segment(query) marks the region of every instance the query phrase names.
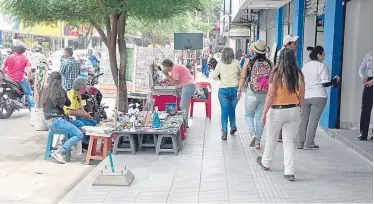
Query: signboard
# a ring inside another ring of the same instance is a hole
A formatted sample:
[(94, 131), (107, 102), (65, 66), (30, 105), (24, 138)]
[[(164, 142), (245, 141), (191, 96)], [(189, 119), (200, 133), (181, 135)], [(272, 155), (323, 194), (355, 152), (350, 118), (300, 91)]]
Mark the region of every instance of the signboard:
[(229, 37), (232, 38), (250, 38), (250, 36), (251, 32), (249, 28), (230, 28)]
[(0, 13), (0, 30), (7, 31), (18, 31), (19, 29), (19, 22), (17, 18), (15, 17), (10, 16)]
[(202, 50), (204, 45), (203, 38), (203, 33), (174, 33), (174, 50)]

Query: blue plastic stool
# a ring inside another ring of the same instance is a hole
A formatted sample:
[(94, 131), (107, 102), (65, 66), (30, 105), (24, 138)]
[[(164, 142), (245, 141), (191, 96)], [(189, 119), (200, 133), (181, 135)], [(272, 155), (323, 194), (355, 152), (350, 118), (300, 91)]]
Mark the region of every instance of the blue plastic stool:
[[(53, 136), (56, 135), (64, 135), (65, 140), (66, 142), (69, 138), (69, 134), (61, 130), (50, 130), (49, 133), (47, 142), (46, 147), (45, 155), (44, 160), (48, 160), (51, 154), (52, 146)], [(69, 162), (70, 162), (71, 154), (70, 150), (69, 152), (68, 150), (65, 155), (66, 155), (66, 161)]]

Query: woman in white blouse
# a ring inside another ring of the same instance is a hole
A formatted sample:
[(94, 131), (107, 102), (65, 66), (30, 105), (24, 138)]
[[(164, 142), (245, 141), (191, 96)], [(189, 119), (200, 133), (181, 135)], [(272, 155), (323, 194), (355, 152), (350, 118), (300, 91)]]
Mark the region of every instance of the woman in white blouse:
[(309, 56), (311, 61), (305, 64), (302, 69), (303, 74), (305, 78), (305, 98), (299, 129), (299, 134), (297, 140), (297, 149), (312, 150), (319, 149), (319, 146), (314, 143), (315, 135), (319, 120), (324, 109), (326, 104), (327, 98), (326, 87), (332, 86), (337, 87), (340, 77), (336, 75), (334, 79), (330, 80), (329, 71), (328, 66), (322, 63), (324, 59), (325, 54), (324, 50), (322, 46), (317, 46), (315, 47), (309, 47), (306, 49), (310, 52)]

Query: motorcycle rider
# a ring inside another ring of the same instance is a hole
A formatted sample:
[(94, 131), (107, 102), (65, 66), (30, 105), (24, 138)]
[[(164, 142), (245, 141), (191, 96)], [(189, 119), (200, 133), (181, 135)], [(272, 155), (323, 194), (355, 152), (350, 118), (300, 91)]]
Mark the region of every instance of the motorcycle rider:
[[(40, 105), (39, 99), (43, 98), (42, 97), (42, 93), (44, 89), (44, 87), (46, 87), (48, 68), (48, 63), (47, 59), (43, 53), (42, 52), (42, 46), (38, 45), (34, 47), (34, 53), (32, 54), (31, 61), (32, 69), (34, 72), (34, 78), (35, 80), (34, 85), (34, 99), (36, 102), (36, 107), (39, 107)], [(38, 70), (43, 68), (43, 67), (37, 65), (41, 64), (41, 63), (46, 65), (44, 68), (46, 69), (44, 70)], [(41, 86), (40, 92), (39, 93), (36, 87)], [(38, 77), (37, 79), (35, 73), (39, 76)]]
[[(18, 84), (23, 91), (25, 95), (27, 102), (29, 110), (34, 107), (33, 92), (28, 82), (30, 80), (31, 72), (31, 64), (29, 59), (24, 54), (27, 48), (26, 44), (24, 42), (15, 39), (13, 42), (13, 53), (5, 58), (1, 67), (1, 70), (6, 73), (10, 80)], [(25, 71), (27, 71), (28, 81), (25, 79)]]
[(93, 50), (91, 49), (88, 50), (89, 60), (90, 60), (92, 64), (95, 69), (96, 72), (100, 71), (99, 68), (100, 60), (98, 60), (96, 56), (93, 54)]

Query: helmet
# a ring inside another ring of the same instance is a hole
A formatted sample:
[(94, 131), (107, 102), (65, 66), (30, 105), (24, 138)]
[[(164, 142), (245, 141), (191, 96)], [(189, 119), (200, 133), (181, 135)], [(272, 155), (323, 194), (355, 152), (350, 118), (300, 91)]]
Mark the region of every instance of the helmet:
[(19, 40), (15, 39), (13, 41), (13, 48), (14, 52), (19, 53), (17, 54), (22, 54), (26, 51), (27, 47), (25, 43)]
[(36, 45), (33, 50), (36, 52), (42, 52), (42, 48), (43, 50), (42, 46), (38, 45)]

